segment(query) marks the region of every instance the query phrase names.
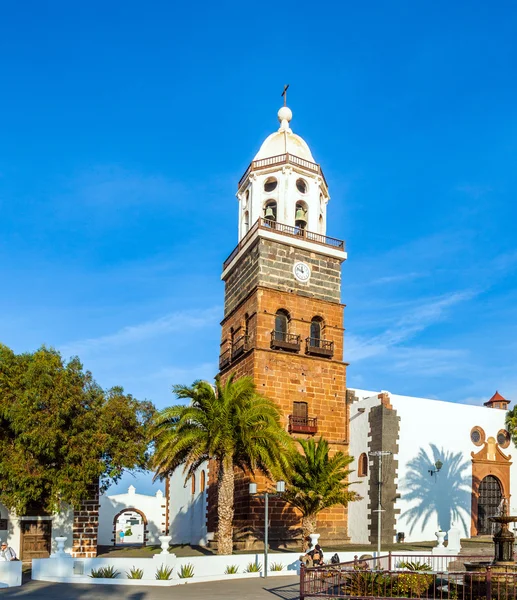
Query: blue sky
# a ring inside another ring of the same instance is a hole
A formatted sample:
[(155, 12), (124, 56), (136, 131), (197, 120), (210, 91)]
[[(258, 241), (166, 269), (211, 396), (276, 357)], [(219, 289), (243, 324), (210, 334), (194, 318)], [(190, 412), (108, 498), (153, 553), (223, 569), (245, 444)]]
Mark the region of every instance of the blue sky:
[(350, 362), (348, 386), (480, 404), (496, 390), (517, 400), (517, 251), (516, 247), (517, 45), (515, 34), (517, 7), (512, 2), (356, 3), (345, 2), (249, 3), (90, 2), (81, 4), (56, 1), (5, 3), (0, 9), (0, 46), (2, 81), (0, 100), (0, 340), (19, 352), (50, 344), (69, 356), (77, 353), (102, 386), (123, 385), (126, 390), (161, 407), (174, 401), (169, 387), (216, 374), (223, 295), (220, 264), (237, 243), (236, 183), (265, 137), (278, 127), (276, 116), (284, 83), (288, 83), (293, 130), (306, 138), (330, 185), (329, 235), (346, 239), (349, 258), (343, 269), (343, 301), (346, 305), (345, 359)]

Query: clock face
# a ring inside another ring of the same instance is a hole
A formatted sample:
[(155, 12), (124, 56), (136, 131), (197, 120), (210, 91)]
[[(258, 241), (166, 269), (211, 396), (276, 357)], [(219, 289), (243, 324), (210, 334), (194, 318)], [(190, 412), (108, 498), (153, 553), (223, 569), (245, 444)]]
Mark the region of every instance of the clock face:
[(301, 282), (307, 282), (311, 275), (310, 267), (306, 264), (302, 262), (296, 262), (293, 267), (293, 273), (296, 279)]

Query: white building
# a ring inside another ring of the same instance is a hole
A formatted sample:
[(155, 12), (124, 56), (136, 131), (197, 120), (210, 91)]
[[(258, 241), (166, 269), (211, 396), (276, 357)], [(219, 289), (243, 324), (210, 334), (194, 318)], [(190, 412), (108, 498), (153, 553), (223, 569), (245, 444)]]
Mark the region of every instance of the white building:
[(208, 484), (208, 463), (204, 463), (190, 480), (185, 483), (185, 476), (180, 468), (170, 477), (168, 486), (169, 502), (169, 534), (172, 538), (171, 544), (207, 545), (207, 506)]
[(155, 495), (149, 495), (136, 493), (135, 486), (130, 486), (127, 493), (100, 497), (98, 540), (98, 545), (103, 546), (135, 544), (142, 545), (149, 544), (156, 545), (160, 543), (158, 538), (166, 533), (167, 510), (165, 497), (162, 491), (158, 490)]
[[(493, 524), (487, 519), (500, 511), (502, 498), (508, 498), (511, 512), (517, 510), (517, 501), (510, 498), (516, 490), (517, 468), (511, 461), (512, 444), (505, 426), (507, 401), (497, 393), (483, 407), (360, 390), (347, 390), (350, 409), (350, 453), (354, 458), (352, 479), (361, 482), (354, 487), (364, 498), (349, 505), (349, 534), (353, 543), (375, 543), (377, 539), (377, 517), (379, 480), (381, 484), (381, 540), (390, 543), (403, 536), (405, 541), (434, 540), (436, 531), (456, 526), (464, 537), (493, 533)], [(383, 461), (379, 479), (379, 460)], [(379, 457), (378, 452), (390, 453)]]

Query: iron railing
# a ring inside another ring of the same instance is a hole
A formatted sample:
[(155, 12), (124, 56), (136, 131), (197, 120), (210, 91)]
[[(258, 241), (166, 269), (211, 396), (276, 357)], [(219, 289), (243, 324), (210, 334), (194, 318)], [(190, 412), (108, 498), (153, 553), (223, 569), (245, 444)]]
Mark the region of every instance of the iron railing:
[(248, 350), (248, 343), (249, 345), (248, 335), (244, 334), (236, 339), (233, 343), (231, 357), (232, 361), (236, 359)]
[(223, 369), (230, 364), (231, 360), (231, 353), (229, 349), (221, 353), (219, 359), (219, 369), (221, 370)]
[(253, 225), (226, 259), (223, 264), (223, 270), (225, 270), (239, 252), (251, 238), (258, 229), (274, 231), (298, 239), (303, 238), (309, 241), (341, 250), (345, 250), (345, 242), (342, 240), (289, 225), (272, 220), (263, 218), (259, 218)]
[(317, 422), (317, 417), (304, 417), (289, 415), (289, 419), (288, 430), (289, 433), (302, 433), (313, 434), (317, 433), (318, 429)]
[[(510, 571), (494, 571), (489, 567), (482, 571), (465, 570), (470, 560), (475, 561), (479, 560), (480, 556), (435, 556), (431, 555), (419, 556), (414, 555), (406, 556), (389, 555), (363, 560), (356, 560), (351, 562), (307, 568), (302, 565), (300, 573), (300, 600), (307, 598), (321, 598), (336, 599), (341, 598), (356, 599), (421, 598), (448, 600), (486, 600), (492, 598), (504, 600), (517, 600), (517, 573)], [(419, 563), (417, 571), (402, 563)]]
[(295, 351), (300, 351), (300, 335), (288, 333), (276, 330), (272, 330), (271, 333), (271, 343), (270, 345), (272, 349), (279, 349)]
[(306, 353), (308, 354), (321, 356), (328, 357), (332, 357), (334, 352), (334, 341), (324, 340), (326, 339), (308, 337), (306, 340)]

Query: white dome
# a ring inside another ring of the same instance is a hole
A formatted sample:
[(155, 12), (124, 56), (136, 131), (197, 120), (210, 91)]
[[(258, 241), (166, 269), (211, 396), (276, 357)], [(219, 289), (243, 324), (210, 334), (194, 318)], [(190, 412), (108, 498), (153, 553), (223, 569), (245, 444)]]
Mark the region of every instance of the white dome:
[(255, 161), (287, 153), (291, 154), (314, 163), (315, 161), (307, 144), (299, 135), (285, 131), (278, 131), (267, 137), (260, 149), (254, 158)]
[(315, 161), (307, 144), (301, 137), (293, 133), (289, 127), (289, 123), (292, 118), (292, 112), (286, 105), (278, 111), (278, 118), (281, 124), (280, 129), (266, 138), (254, 159), (255, 161), (287, 153), (314, 163)]

